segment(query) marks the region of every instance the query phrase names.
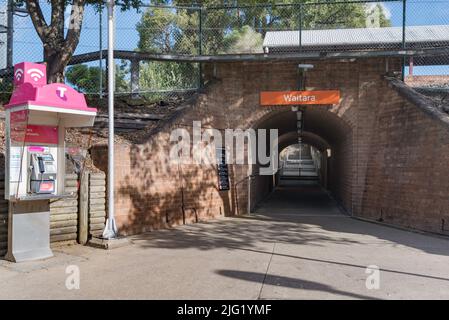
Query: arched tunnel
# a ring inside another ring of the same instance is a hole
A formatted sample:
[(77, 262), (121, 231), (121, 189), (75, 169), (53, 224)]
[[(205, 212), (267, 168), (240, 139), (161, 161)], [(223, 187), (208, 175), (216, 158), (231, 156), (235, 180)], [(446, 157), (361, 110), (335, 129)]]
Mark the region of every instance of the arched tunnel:
[[(256, 177), (251, 190), (253, 202), (250, 210), (260, 210), (275, 205), (277, 209), (281, 207), (295, 210), (305, 204), (309, 204), (309, 212), (319, 209), (330, 210), (330, 202), (337, 202), (345, 211), (350, 212), (352, 203), (353, 164), (353, 153), (352, 128), (348, 123), (335, 113), (324, 107), (304, 107), (302, 111), (302, 129), (300, 134), (298, 133), (296, 112), (289, 108), (270, 113), (261, 119), (254, 129), (278, 129), (278, 157), (279, 164), (275, 173), (269, 177)], [(298, 160), (298, 155), (287, 159), (287, 153), (299, 147), (302, 151)], [(297, 145), (299, 135), (301, 139), (301, 145)], [(306, 169), (312, 172), (312, 174), (305, 174)], [(294, 174), (297, 169), (299, 174)]]

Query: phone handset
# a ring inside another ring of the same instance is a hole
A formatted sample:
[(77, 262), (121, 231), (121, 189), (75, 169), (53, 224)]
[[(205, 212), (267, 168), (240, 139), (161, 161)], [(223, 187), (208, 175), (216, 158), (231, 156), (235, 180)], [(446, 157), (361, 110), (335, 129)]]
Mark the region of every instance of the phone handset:
[(41, 156), (36, 157), (38, 158), (38, 164), (40, 173), (43, 174), (45, 171), (44, 161)]

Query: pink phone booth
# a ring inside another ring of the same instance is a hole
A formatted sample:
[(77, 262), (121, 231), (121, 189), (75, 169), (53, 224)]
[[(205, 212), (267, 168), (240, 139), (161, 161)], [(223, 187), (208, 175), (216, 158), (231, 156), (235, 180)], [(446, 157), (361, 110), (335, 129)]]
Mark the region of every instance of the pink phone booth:
[(14, 66), (14, 83), (15, 87), (9, 103), (5, 106), (6, 120), (6, 157), (5, 198), (10, 201), (8, 237), (8, 251), (6, 259), (17, 262), (40, 259), (52, 256), (49, 244), (49, 199), (71, 196), (64, 191), (65, 169), (65, 134), (66, 128), (77, 127), (88, 127), (93, 125), (97, 109), (88, 107), (84, 95), (66, 84), (60, 83), (47, 84), (46, 66), (42, 64), (23, 62)]
[[(86, 117), (85, 121), (93, 120), (97, 110), (94, 108), (88, 108), (84, 95), (67, 85), (62, 83), (58, 83), (46, 84), (46, 65), (26, 62), (18, 63), (14, 68), (14, 82), (15, 88), (8, 104), (6, 107), (8, 109), (26, 105), (35, 107), (39, 106), (47, 110), (51, 110), (48, 108), (59, 108), (58, 112), (77, 114), (84, 114)], [(90, 125), (87, 123), (75, 125), (78, 126)], [(67, 109), (65, 112), (59, 109)]]
[(47, 84), (46, 70), (46, 66), (43, 64), (39, 64), (27, 62), (22, 62), (14, 66), (14, 86), (17, 87), (25, 83), (31, 83), (35, 86), (43, 86)]

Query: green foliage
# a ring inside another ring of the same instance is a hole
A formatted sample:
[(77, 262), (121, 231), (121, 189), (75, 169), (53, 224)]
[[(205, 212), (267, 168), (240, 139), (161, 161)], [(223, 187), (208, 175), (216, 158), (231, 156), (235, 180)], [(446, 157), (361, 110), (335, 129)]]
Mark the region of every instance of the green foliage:
[[(199, 14), (198, 10), (157, 8), (149, 8), (142, 16), (141, 20), (136, 27), (140, 37), (137, 50), (152, 53), (171, 53), (175, 52), (189, 54), (193, 53), (198, 54), (199, 52), (198, 42)], [(194, 88), (198, 85), (199, 71), (198, 64), (188, 63), (164, 62), (151, 61), (153, 62), (142, 63), (140, 69), (139, 85), (142, 90), (162, 90)]]
[[(187, 6), (200, 5), (204, 7), (201, 17), (202, 54), (210, 54), (234, 52), (236, 47), (243, 47), (244, 38), (249, 39), (250, 34), (254, 36), (258, 33), (263, 38), (267, 31), (276, 30), (320, 29), (353, 28), (362, 28), (367, 26), (368, 18), (376, 11), (379, 27), (391, 26), (390, 22), (386, 17), (383, 7), (379, 4), (374, 5), (362, 3), (324, 3), (314, 4), (317, 0), (301, 0), (292, 5), (290, 0), (265, 0), (262, 7), (259, 0), (233, 1), (205, 0), (199, 1), (169, 0), (154, 2), (160, 4)], [(174, 9), (149, 7), (145, 11), (137, 27), (140, 38), (137, 50), (147, 52), (158, 53), (173, 52), (195, 54), (199, 52), (199, 29), (200, 11), (193, 9)], [(226, 8), (226, 6), (242, 5), (238, 8)], [(251, 53), (255, 48), (251, 45), (247, 45)], [(251, 42), (257, 43), (260, 41), (251, 39)]]
[[(105, 70), (101, 70), (99, 67), (93, 66), (89, 66), (82, 64), (67, 67), (66, 74), (66, 80), (74, 87), (78, 90), (84, 93), (98, 93), (100, 90), (100, 77), (103, 81), (103, 92), (106, 88), (107, 84), (107, 75)], [(116, 92), (129, 92), (129, 81), (127, 81), (126, 77), (128, 70), (127, 64), (123, 62), (119, 65), (116, 65), (115, 78)]]
[(130, 73), (130, 69), (129, 64), (127, 61), (123, 60), (119, 64), (115, 64), (116, 69), (115, 70), (115, 88), (116, 92), (129, 92), (130, 90), (130, 82), (127, 77)]
[(197, 10), (158, 8), (151, 7), (142, 16), (141, 20), (136, 26), (139, 36), (138, 50), (153, 53), (171, 53), (173, 52), (198, 53), (198, 44), (199, 14)]
[(79, 65), (75, 65), (67, 68), (66, 74), (66, 78), (68, 82), (74, 86), (78, 90), (86, 93), (93, 92), (99, 92), (100, 88), (99, 85), (101, 76), (104, 80), (106, 75), (104, 71), (101, 71), (99, 67), (90, 67), (86, 65), (81, 64)]
[(348, 4), (311, 5), (304, 6), (303, 11), (303, 25), (304, 29), (311, 29), (315, 30), (320, 29), (327, 29), (346, 28), (361, 27), (365, 26), (366, 11), (365, 5), (357, 3), (352, 3)]
[(391, 27), (391, 21), (387, 18), (383, 8), (380, 4), (376, 4), (370, 8), (368, 8), (367, 13), (367, 24), (371, 24), (372, 26), (381, 27)]
[(10, 101), (11, 95), (12, 90), (13, 92), (13, 80), (12, 75), (4, 78), (0, 78), (0, 104), (4, 104)]
[(180, 89), (195, 88), (198, 84), (198, 76), (199, 72), (197, 64), (189, 63), (163, 62), (154, 61), (141, 64), (140, 75), (140, 83), (139, 83), (141, 90), (161, 90)]
[(225, 52), (229, 54), (235, 53), (236, 54), (244, 52), (245, 53), (263, 53), (262, 47), (263, 41), (262, 35), (254, 30), (251, 26), (246, 25), (241, 28), (232, 31), (225, 39), (227, 43), (225, 43), (225, 47), (227, 48)]

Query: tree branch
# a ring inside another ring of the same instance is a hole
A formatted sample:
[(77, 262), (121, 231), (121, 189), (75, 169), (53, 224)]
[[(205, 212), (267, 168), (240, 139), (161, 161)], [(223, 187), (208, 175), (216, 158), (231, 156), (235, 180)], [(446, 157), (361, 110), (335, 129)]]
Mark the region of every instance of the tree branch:
[(49, 26), (48, 26), (42, 13), (42, 11), (38, 1), (34, 0), (26, 0), (26, 6), (29, 13), (34, 26), (41, 40), (44, 44), (47, 43), (47, 36), (49, 33)]
[(61, 59), (65, 62), (69, 61), (78, 44), (82, 25), (85, 5), (85, 0), (74, 0), (72, 5), (70, 19), (69, 27), (65, 41), (64, 40), (63, 53)]
[(63, 41), (64, 37), (64, 22), (65, 4), (65, 0), (51, 0), (51, 21), (50, 26), (51, 32), (59, 41)]

